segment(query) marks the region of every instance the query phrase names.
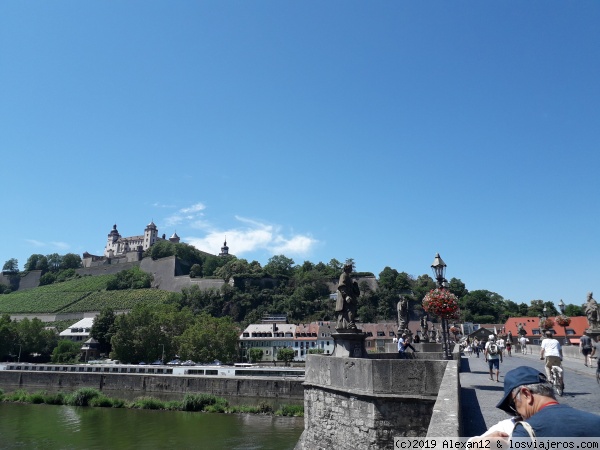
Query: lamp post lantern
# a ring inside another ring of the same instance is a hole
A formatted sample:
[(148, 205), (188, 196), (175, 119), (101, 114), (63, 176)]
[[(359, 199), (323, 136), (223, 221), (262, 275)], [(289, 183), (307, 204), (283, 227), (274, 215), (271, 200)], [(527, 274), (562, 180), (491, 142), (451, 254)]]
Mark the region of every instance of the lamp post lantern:
[[(566, 317), (565, 314), (565, 306), (566, 306), (562, 299), (560, 299), (560, 301), (558, 305), (562, 315)], [(563, 325), (564, 332), (565, 334), (564, 345), (571, 345), (571, 343), (567, 335), (566, 325)]]
[[(447, 289), (447, 281), (445, 278), (445, 271), (447, 266), (438, 253), (436, 253), (434, 260), (431, 266), (434, 276), (436, 280), (438, 289)], [(441, 318), (442, 324), (442, 339), (444, 354), (446, 359), (451, 359), (449, 339), (448, 334), (447, 319), (443, 317)]]

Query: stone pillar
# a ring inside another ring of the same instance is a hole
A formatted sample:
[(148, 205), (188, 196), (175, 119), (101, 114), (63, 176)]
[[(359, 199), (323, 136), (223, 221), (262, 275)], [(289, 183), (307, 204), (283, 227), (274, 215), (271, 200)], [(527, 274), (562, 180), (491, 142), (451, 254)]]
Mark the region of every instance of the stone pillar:
[(336, 330), (338, 333), (332, 333), (332, 337), (334, 341), (334, 350), (331, 357), (368, 358), (368, 356), (365, 345), (366, 334), (357, 329), (358, 330)]

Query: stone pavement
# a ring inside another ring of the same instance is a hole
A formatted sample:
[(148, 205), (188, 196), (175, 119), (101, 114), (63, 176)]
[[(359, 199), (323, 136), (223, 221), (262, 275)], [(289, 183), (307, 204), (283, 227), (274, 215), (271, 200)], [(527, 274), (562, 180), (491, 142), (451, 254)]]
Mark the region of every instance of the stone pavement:
[[(500, 366), (500, 383), (490, 380), (488, 366), (483, 357), (483, 352), (478, 359), (475, 354), (471, 356), (463, 355), (461, 359), (460, 377), (461, 389), (461, 411), (463, 427), (463, 435), (468, 437), (482, 434), (488, 428), (499, 421), (509, 417), (506, 413), (494, 407), (503, 396), (503, 387), (504, 375), (507, 371), (523, 365), (530, 366), (544, 373), (544, 362), (539, 359), (539, 346), (529, 346), (534, 352), (526, 355), (513, 352), (513, 357), (505, 356)], [(595, 379), (595, 368), (585, 367), (582, 359), (569, 358), (565, 357), (563, 361), (563, 368), (565, 372), (565, 394), (558, 401), (577, 408), (600, 414), (600, 388)], [(594, 366), (598, 360), (594, 359)]]

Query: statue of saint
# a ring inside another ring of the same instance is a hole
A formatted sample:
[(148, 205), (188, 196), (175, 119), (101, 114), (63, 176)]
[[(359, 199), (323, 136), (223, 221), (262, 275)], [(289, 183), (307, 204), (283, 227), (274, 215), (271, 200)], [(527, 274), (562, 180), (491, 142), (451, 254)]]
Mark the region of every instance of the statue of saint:
[(343, 272), (340, 277), (337, 289), (337, 298), (335, 312), (336, 310), (337, 318), (336, 330), (343, 330), (347, 329), (356, 330), (357, 328), (355, 322), (357, 307), (357, 303), (360, 292), (357, 282), (352, 280), (350, 275), (352, 271), (352, 264), (344, 264)]
[(401, 295), (400, 294), (400, 299), (397, 304), (398, 329), (398, 334), (400, 335), (408, 329), (409, 316), (408, 305), (408, 299)]
[(428, 314), (425, 312), (421, 318), (420, 321), (421, 335), (423, 339), (424, 343), (429, 341), (428, 320)]
[(524, 328), (522, 323), (519, 323), (518, 326), (518, 334), (519, 336), (523, 336), (527, 334), (527, 333)]
[(593, 293), (589, 292), (587, 296), (587, 301), (585, 307), (585, 312), (588, 319), (590, 329), (595, 329), (600, 328), (600, 315), (597, 302), (593, 297)]

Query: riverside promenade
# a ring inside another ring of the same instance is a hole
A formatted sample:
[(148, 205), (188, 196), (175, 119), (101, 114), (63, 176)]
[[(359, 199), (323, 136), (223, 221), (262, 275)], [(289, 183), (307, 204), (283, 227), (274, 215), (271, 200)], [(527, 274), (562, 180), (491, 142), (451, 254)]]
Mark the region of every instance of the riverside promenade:
[[(520, 366), (530, 366), (544, 373), (544, 361), (539, 359), (539, 346), (530, 345), (529, 349), (530, 353), (526, 355), (513, 351), (513, 357), (505, 355), (503, 361), (500, 365), (500, 383), (490, 380), (488, 366), (481, 352), (479, 359), (475, 354), (469, 356), (464, 354), (461, 358), (460, 378), (461, 388), (461, 412), (464, 436), (469, 437), (479, 435), (496, 423), (510, 416), (495, 407), (503, 395), (503, 389), (504, 375), (510, 370)], [(565, 392), (563, 397), (558, 397), (559, 403), (563, 403), (576, 408), (600, 414), (600, 387), (595, 378), (595, 366), (597, 359), (593, 360), (594, 368), (585, 367), (582, 358), (572, 357), (564, 357), (563, 362), (563, 368), (565, 372)]]

